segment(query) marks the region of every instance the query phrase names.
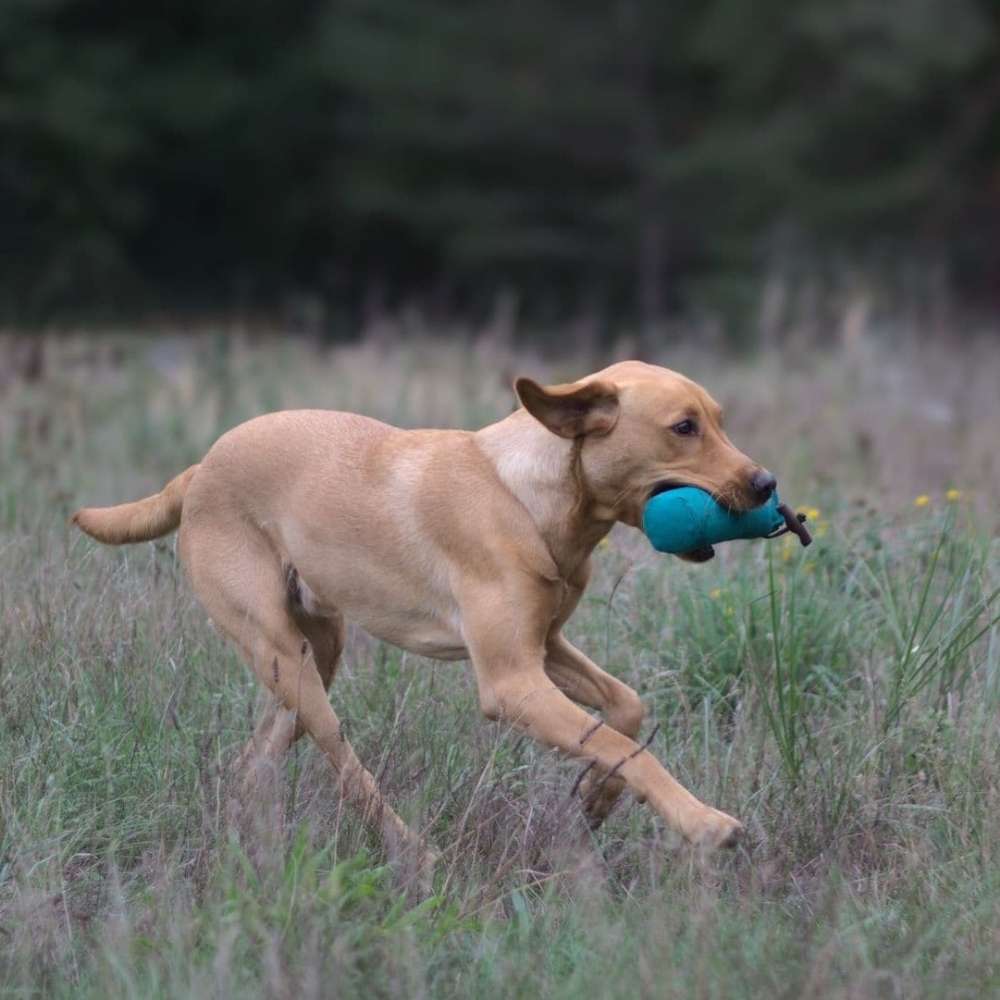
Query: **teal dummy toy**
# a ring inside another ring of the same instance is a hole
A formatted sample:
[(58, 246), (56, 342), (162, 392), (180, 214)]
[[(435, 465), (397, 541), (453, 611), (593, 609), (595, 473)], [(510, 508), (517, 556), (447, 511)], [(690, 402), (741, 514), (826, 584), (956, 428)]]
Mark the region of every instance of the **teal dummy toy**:
[(767, 501), (754, 509), (738, 513), (731, 512), (716, 502), (708, 492), (694, 487), (682, 486), (657, 493), (645, 505), (643, 520), (643, 529), (654, 548), (662, 552), (710, 559), (713, 544), (736, 539), (773, 538), (791, 531), (798, 536), (803, 546), (810, 544), (811, 537), (804, 524), (805, 515), (797, 514), (779, 500), (777, 492), (773, 492)]

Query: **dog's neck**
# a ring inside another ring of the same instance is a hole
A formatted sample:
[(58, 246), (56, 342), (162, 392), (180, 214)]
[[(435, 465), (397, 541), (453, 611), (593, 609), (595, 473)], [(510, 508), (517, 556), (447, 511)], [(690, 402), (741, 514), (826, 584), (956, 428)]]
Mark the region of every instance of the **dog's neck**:
[(598, 542), (610, 531), (615, 519), (613, 512), (597, 505), (588, 493), (586, 484), (573, 466), (579, 459), (580, 443), (560, 437), (548, 430), (524, 410), (518, 410), (508, 417), (477, 432), (475, 437), (481, 449), (494, 466), (502, 482), (519, 500), (534, 520), (563, 578), (571, 576), (587, 558)]

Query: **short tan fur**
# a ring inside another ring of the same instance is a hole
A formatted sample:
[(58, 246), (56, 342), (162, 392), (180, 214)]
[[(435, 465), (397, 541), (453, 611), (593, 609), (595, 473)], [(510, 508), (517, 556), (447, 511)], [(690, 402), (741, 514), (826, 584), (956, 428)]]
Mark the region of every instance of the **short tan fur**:
[[(762, 470), (730, 442), (722, 429), (720, 408), (702, 387), (674, 371), (638, 362), (622, 362), (573, 383), (546, 387), (524, 377), (515, 384), (522, 406), (508, 417), (480, 430), (402, 430), (360, 415), (322, 410), (284, 411), (252, 419), (223, 435), (203, 458), (151, 498), (114, 507), (81, 509), (72, 521), (102, 543), (117, 544), (153, 539), (179, 527), (179, 552), (196, 593), (218, 627), (229, 637), (278, 702), (266, 712), (240, 759), (251, 774), (254, 760), (275, 760), (307, 732), (333, 764), (343, 793), (396, 847), (411, 846), (429, 859), (432, 854), (394, 812), (348, 742), (327, 693), (343, 648), (345, 619), (351, 619), (375, 636), (423, 656), (472, 661), (484, 715), (506, 721), (565, 754), (595, 762), (579, 791), (591, 822), (600, 823), (626, 786), (688, 840), (706, 847), (734, 844), (742, 828), (735, 818), (704, 804), (677, 782), (648, 749), (636, 742), (645, 710), (636, 692), (595, 664), (564, 637), (561, 631), (588, 584), (591, 551), (617, 522), (640, 527), (643, 505), (659, 483), (690, 484), (705, 488), (737, 511), (762, 502), (751, 481)], [(603, 725), (584, 708), (601, 711)]]

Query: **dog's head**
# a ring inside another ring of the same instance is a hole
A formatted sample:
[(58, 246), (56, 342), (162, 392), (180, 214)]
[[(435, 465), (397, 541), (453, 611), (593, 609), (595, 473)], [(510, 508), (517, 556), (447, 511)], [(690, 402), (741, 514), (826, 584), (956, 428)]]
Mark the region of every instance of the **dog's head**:
[[(631, 360), (620, 363), (573, 383), (545, 387), (524, 376), (515, 381), (515, 389), (525, 409), (555, 435), (581, 441), (579, 458), (584, 482), (599, 516), (641, 527), (644, 505), (654, 493), (682, 485), (696, 486), (711, 493), (721, 504), (735, 511), (751, 509), (766, 501), (775, 487), (775, 478), (733, 445), (723, 430), (721, 409), (704, 388), (677, 372)], [(695, 561), (711, 558), (711, 549), (686, 556)]]

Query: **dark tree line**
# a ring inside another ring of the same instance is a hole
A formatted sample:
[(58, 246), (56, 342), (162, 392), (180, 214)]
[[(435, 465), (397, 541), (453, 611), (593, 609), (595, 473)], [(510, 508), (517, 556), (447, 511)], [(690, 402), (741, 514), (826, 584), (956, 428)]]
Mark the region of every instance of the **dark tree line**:
[(457, 311), (481, 309), (503, 288), (514, 288), (530, 310), (613, 309), (640, 321), (651, 321), (774, 267), (845, 253), (889, 264), (908, 256), (943, 259), (966, 294), (988, 301), (1000, 279), (1000, 14), (991, 0), (698, 0), (467, 0), (167, 0), (1, 0), (0, 13), (0, 318), (36, 322), (130, 310), (268, 308), (301, 291), (348, 309), (417, 297), (434, 309)]

